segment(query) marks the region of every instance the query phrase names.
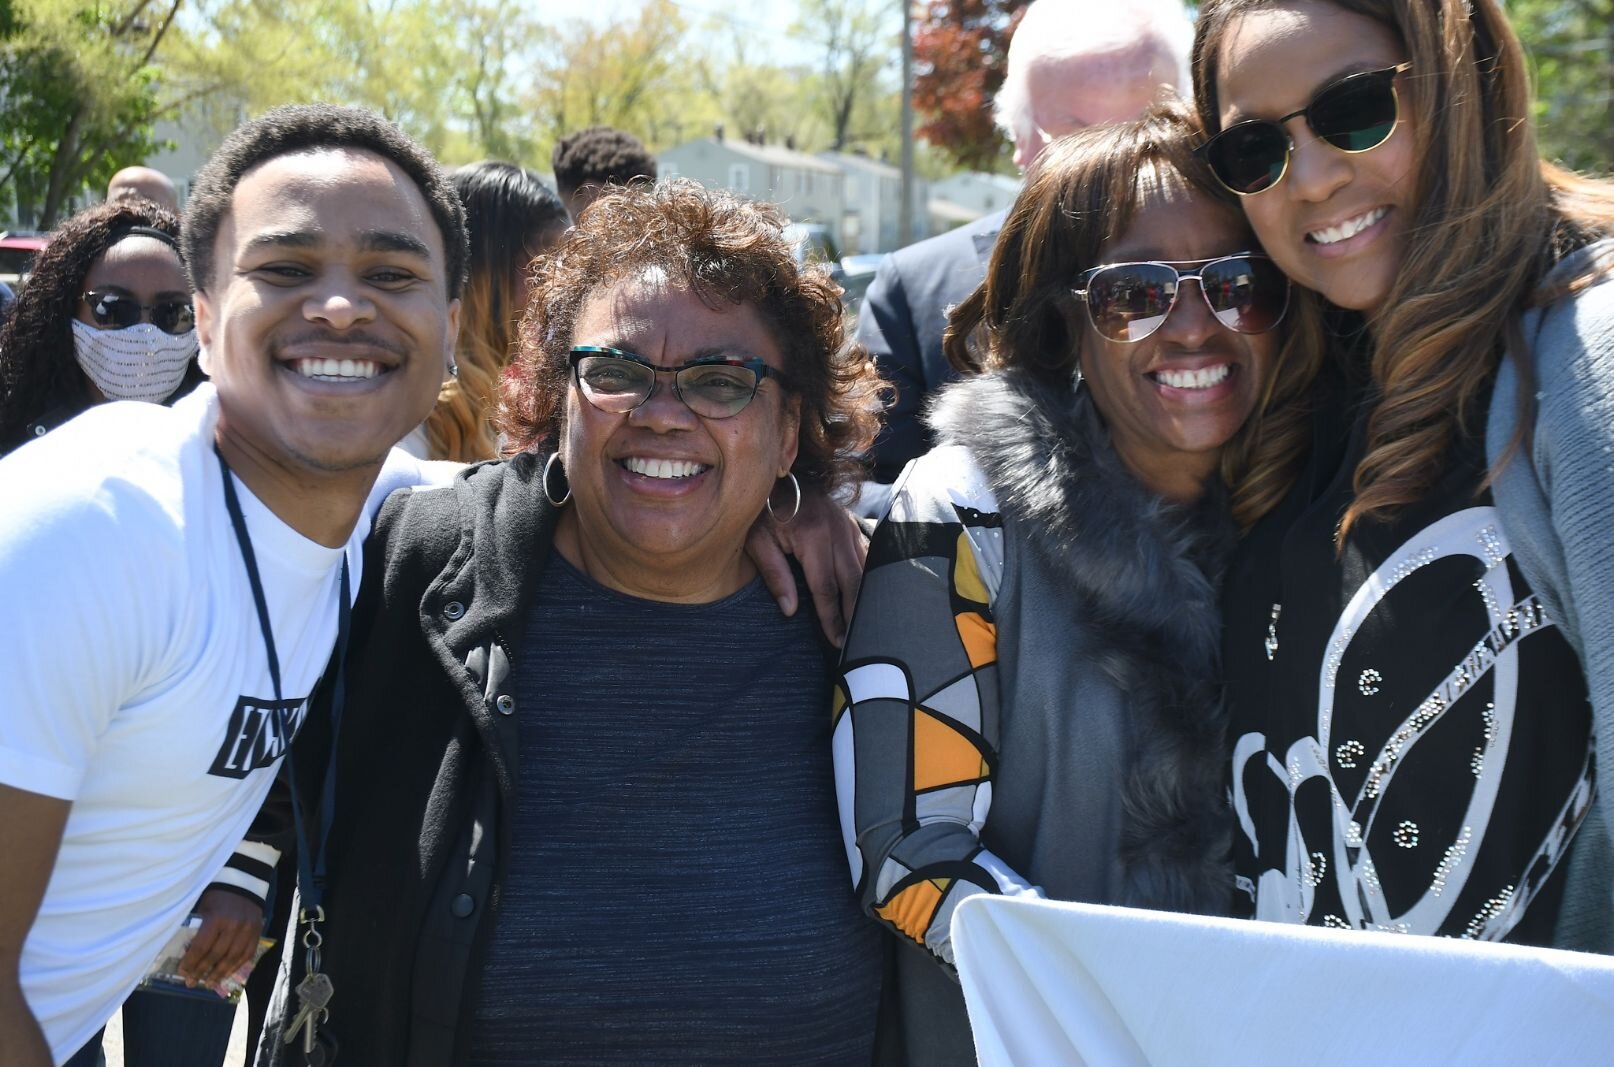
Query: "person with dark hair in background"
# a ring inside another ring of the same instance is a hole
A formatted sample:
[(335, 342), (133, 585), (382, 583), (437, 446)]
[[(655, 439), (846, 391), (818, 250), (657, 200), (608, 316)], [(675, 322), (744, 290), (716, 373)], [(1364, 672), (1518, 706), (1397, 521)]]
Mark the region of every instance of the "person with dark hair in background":
[[(747, 553), (747, 530), (765, 512), (793, 522), (803, 492), (827, 493), (854, 480), (874, 429), (878, 379), (858, 348), (846, 345), (837, 288), (822, 271), (799, 269), (775, 209), (680, 181), (610, 190), (537, 266), (519, 356), (504, 380), (499, 424), (516, 455), (466, 469), (447, 490), (395, 494), (383, 510), (366, 551), (373, 581), (356, 604), (329, 850), (328, 933), (322, 959), (339, 992), (326, 1025), (351, 1065), (653, 1061), (868, 1064), (872, 1052), (882, 964), (878, 931), (857, 914), (836, 829), (826, 717), (832, 651), (805, 614), (782, 616)], [(317, 733), (299, 744), (298, 766), (324, 766)], [(262, 1047), (271, 1060), (286, 1048), (270, 1029)]]
[(95, 404), (120, 399), (170, 403), (200, 382), (190, 289), (178, 251), (179, 221), (147, 200), (126, 200), (90, 208), (66, 220), (40, 255), (12, 315), (0, 327), (0, 456), (38, 437)]
[(626, 185), (636, 181), (656, 181), (657, 169), (655, 158), (637, 138), (623, 131), (596, 125), (559, 138), (553, 150), (552, 163), (557, 189), (573, 219), (578, 219), (586, 208), (611, 185)]
[(471, 253), (454, 366), (440, 392), (437, 406), (424, 425), (401, 446), (425, 458), (469, 463), (496, 457), (497, 439), (492, 426), (492, 409), (501, 375), (513, 357), (519, 322), (526, 305), (531, 261), (558, 242), (569, 223), (568, 212), (558, 196), (531, 171), (506, 162), (484, 161), (460, 167), (449, 175), (464, 206)]
[[(319, 105), (278, 108), (232, 132), (198, 176), (182, 236), (203, 359), (213, 379), (170, 408), (149, 404), (100, 404), (0, 462), (0, 595), (30, 612), (0, 646), (0, 1063), (15, 1067), (64, 1063), (86, 1046), (143, 975), (258, 814), (330, 656), (360, 572), (359, 545), (368, 528), (370, 499), (428, 474), (391, 445), (429, 414), (455, 339), (467, 251), (460, 200), (429, 154), (380, 117), (360, 109)], [(239, 962), (221, 945), (185, 971), (189, 980), (215, 987)]]

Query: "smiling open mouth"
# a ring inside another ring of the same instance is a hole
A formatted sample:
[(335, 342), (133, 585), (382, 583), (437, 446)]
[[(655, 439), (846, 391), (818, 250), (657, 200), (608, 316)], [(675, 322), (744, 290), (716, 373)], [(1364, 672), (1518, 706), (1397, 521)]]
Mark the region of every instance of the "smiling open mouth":
[(1194, 370), (1182, 370), (1162, 369), (1148, 373), (1146, 376), (1162, 384), (1173, 388), (1194, 390), (1208, 389), (1222, 382), (1232, 373), (1233, 367), (1229, 364), (1219, 364)]
[(631, 473), (658, 479), (670, 479), (689, 478), (709, 470), (711, 466), (688, 461), (630, 457), (618, 462)]
[(320, 381), (335, 382), (370, 379), (376, 377), (383, 369), (380, 364), (369, 360), (310, 359), (293, 360), (292, 365), (298, 376)]
[(1372, 226), (1388, 214), (1389, 207), (1379, 207), (1355, 218), (1345, 221), (1339, 225), (1309, 232), (1306, 236), (1308, 240), (1316, 244), (1329, 245), (1345, 241)]

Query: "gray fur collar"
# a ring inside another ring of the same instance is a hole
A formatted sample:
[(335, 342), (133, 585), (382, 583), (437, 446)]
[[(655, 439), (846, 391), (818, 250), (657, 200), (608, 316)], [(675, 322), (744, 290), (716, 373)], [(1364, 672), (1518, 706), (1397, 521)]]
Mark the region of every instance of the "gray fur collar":
[(1072, 609), (1103, 643), (1094, 662), (1126, 696), (1133, 720), (1133, 763), (1127, 776), (1122, 858), (1126, 871), (1126, 904), (1185, 911), (1224, 913), (1233, 897), (1228, 855), (1232, 822), (1225, 798), (1225, 709), (1221, 696), (1219, 578), (1235, 535), (1219, 489), (1194, 509), (1173, 506), (1147, 490), (1124, 467), (1086, 390), (1054, 392), (1017, 371), (999, 371), (967, 378), (939, 392), (927, 416), (941, 443), (965, 445), (987, 476), (1007, 525), (1072, 593)]

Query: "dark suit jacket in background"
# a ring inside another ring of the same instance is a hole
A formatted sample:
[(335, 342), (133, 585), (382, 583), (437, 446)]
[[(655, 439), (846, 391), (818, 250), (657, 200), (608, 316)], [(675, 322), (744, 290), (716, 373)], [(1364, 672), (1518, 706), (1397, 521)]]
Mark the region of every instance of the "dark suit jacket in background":
[(948, 309), (968, 296), (983, 281), (990, 254), (1007, 213), (1003, 211), (891, 253), (881, 264), (862, 304), (856, 336), (871, 352), (882, 374), (895, 386), (897, 396), (886, 412), (886, 424), (874, 446), (874, 480), (887, 483), (896, 479), (906, 462), (928, 451), (933, 441), (920, 419), (926, 396), (955, 376), (941, 350)]

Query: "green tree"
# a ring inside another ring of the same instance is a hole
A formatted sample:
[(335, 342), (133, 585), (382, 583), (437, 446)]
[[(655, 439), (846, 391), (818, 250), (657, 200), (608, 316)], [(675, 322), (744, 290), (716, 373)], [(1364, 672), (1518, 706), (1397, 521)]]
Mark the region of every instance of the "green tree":
[(246, 117), (279, 104), (323, 100), (368, 106), (400, 124), (434, 151), (451, 142), (465, 125), (459, 107), (462, 80), (477, 70), (460, 31), (467, 4), (410, 0), (198, 0), (187, 32), (173, 40), (162, 54), (166, 80), (177, 99), (222, 132)]
[(7, 0), (0, 22), (0, 195), (7, 193), (18, 216), (46, 229), (55, 224), (72, 195), (87, 184), (103, 184), (122, 163), (138, 161), (157, 149), (153, 124), (163, 112), (153, 57), (171, 30), (182, 0), (132, 0), (62, 4), (59, 0)]
[(719, 115), (710, 94), (702, 86), (711, 81), (699, 37), (689, 33), (688, 23), (672, 0), (649, 0), (636, 14), (599, 25), (576, 19), (550, 29), (542, 60), (531, 73), (535, 86), (530, 100), (549, 143), (568, 132), (604, 124), (630, 132), (653, 147), (680, 142), (708, 130)]
[(1577, 169), (1604, 174), (1614, 167), (1614, 0), (1512, 0), (1507, 5), (1508, 14), (1531, 56), (1537, 91), (1536, 115), (1543, 155)]
[(456, 0), (446, 8), (455, 22), (460, 107), (469, 120), (469, 132), (478, 156), (526, 162), (535, 160), (535, 134), (528, 108), (523, 107), (521, 84), (534, 64), (538, 45), (546, 31), (519, 6), (490, 0)]
[[(892, 6), (884, 0), (801, 0), (799, 17), (792, 31), (816, 44), (819, 54), (818, 95), (830, 129), (830, 148), (840, 152), (862, 133), (889, 132), (860, 130), (855, 122), (860, 118), (869, 122), (869, 106), (890, 94), (880, 92), (880, 73), (898, 47), (889, 15)], [(884, 125), (894, 128), (897, 117), (893, 113)]]

